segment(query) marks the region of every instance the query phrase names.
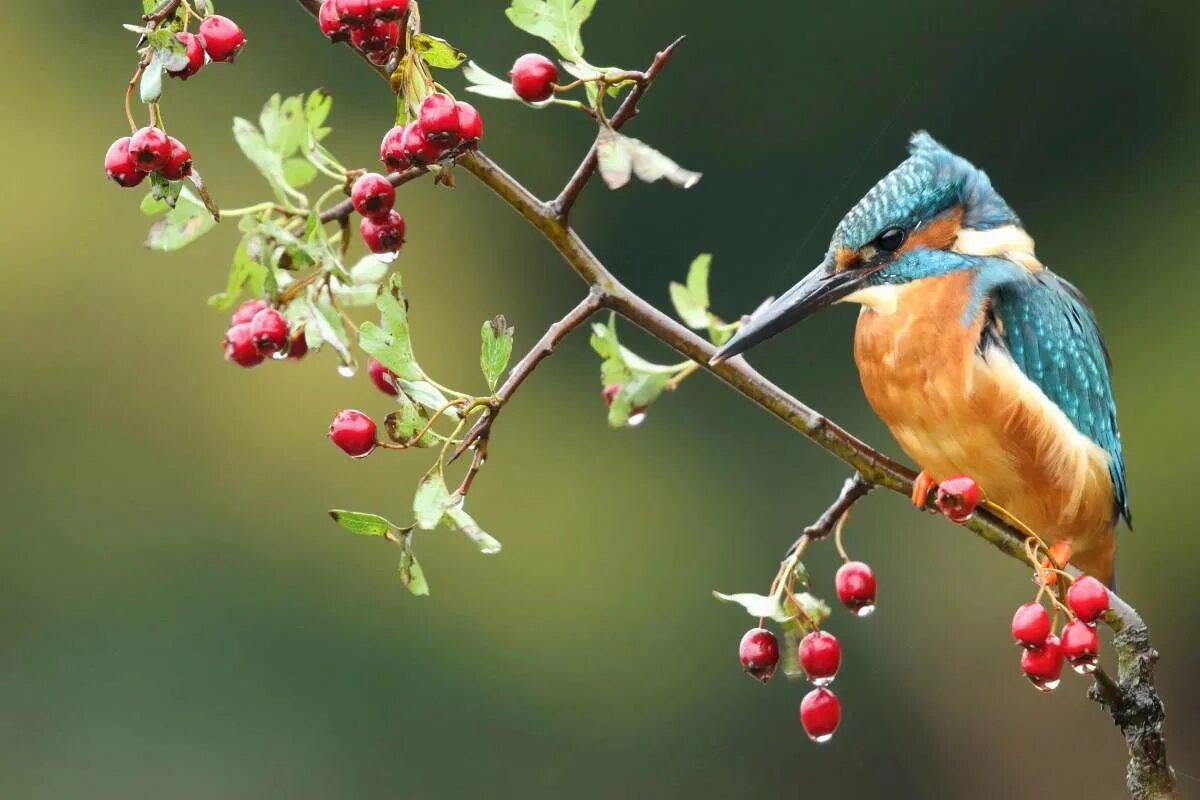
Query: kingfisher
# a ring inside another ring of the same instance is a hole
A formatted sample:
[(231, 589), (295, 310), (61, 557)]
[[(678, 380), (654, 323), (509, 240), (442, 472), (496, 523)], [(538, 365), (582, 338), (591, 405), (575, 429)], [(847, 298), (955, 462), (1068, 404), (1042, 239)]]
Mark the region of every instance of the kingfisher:
[(1111, 376), (1111, 362), (1097, 322), (1081, 292), (1038, 260), (1031, 237), (984, 172), (920, 131), (910, 139), (909, 157), (878, 183), (840, 220), (822, 263), (738, 331), (714, 356), (715, 363), (737, 356), (819, 310), (840, 302), (861, 305), (852, 348), (866, 398), (900, 445), (920, 467), (912, 502), (922, 509), (932, 488), (948, 477), (964, 473), (976, 479), (984, 495), (1050, 543), (1052, 557), (1113, 585), (1117, 524), (1132, 521)]

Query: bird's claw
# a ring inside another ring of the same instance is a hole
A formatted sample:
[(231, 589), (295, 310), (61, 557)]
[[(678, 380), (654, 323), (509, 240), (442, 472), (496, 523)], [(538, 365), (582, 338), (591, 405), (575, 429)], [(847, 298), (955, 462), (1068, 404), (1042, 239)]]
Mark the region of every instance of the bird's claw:
[(928, 503), (931, 491), (937, 487), (937, 481), (928, 473), (922, 470), (913, 481), (913, 487), (911, 496), (911, 500), (914, 506), (919, 509), (925, 509)]

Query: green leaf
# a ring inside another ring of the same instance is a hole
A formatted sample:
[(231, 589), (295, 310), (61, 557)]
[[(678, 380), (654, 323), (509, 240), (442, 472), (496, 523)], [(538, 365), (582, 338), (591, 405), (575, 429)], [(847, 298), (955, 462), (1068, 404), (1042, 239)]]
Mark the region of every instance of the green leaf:
[(663, 154), (641, 141), (618, 133), (608, 128), (601, 128), (597, 140), (598, 168), (605, 183), (610, 189), (619, 189), (628, 183), (633, 174), (644, 182), (652, 183), (664, 178), (675, 185), (685, 189), (694, 186), (701, 179), (701, 174), (685, 169)]
[(251, 122), (241, 118), (235, 118), (233, 126), (234, 137), (246, 158), (252, 162), (271, 186), (278, 198), (282, 199), (286, 197), (285, 187), (287, 182), (284, 176), (282, 156), (271, 147), (266, 138)]
[(304, 112), (308, 128), (312, 135), (313, 140), (319, 141), (327, 136), (331, 129), (322, 127), (332, 111), (333, 98), (319, 88), (310, 93), (304, 104)]
[(501, 552), (502, 546), (500, 542), (485, 531), (478, 524), (460, 505), (456, 505), (446, 510), (446, 516), (451, 523), (470, 538), (476, 545), (481, 553), (490, 555)]
[(156, 103), (161, 97), (163, 88), (164, 67), (156, 49), (142, 75), (139, 85), (139, 95), (142, 102), (146, 104)]
[(414, 498), (414, 513), (418, 527), (424, 530), (432, 530), (437, 526), (452, 504), (451, 496), (445, 484), (443, 475), (437, 468), (429, 472), (420, 483)]
[(342, 510), (332, 510), (328, 512), (336, 523), (346, 530), (357, 535), (372, 536), (384, 536), (394, 530), (398, 530), (396, 526), (383, 517), (374, 514)]
[[(402, 379), (399, 382), (401, 391), (405, 393), (421, 406), (432, 412), (436, 412), (446, 406), (448, 401), (444, 394), (435, 386), (426, 380), (410, 381)], [(448, 408), (442, 415), (448, 419), (458, 419), (459, 415), (454, 408)]]
[(421, 33), (412, 37), (412, 45), (429, 66), (445, 69), (455, 69), (467, 59), (467, 54), (455, 47), (445, 40), (428, 34)]
[(174, 251), (186, 246), (215, 227), (216, 221), (196, 196), (188, 188), (183, 188), (174, 209), (152, 225), (145, 245), (151, 249), (162, 251)]
[(312, 163), (305, 158), (288, 158), (283, 165), (283, 175), (288, 184), (296, 188), (301, 188), (309, 184), (318, 177), (319, 171)]
[(511, 7), (505, 11), (509, 19), (519, 29), (545, 40), (555, 47), (563, 58), (573, 62), (583, 63), (584, 46), (581, 35), (581, 26), (589, 17), (597, 0), (512, 0)]
[(400, 275), (394, 273), (386, 286), (382, 287), (376, 302), (382, 316), (381, 327), (368, 322), (360, 327), (359, 343), (361, 348), (386, 366), (402, 379), (413, 381), (423, 380), (424, 375), (415, 359), (412, 347), (405, 300), (402, 291)]
[(208, 305), (216, 309), (225, 310), (233, 306), (240, 295), (243, 288), (249, 285), (253, 294), (260, 296), (263, 292), (267, 269), (253, 257), (252, 253), (261, 248), (261, 242), (255, 234), (247, 234), (238, 245), (228, 276), (226, 290), (209, 298)]
[(669, 286), (670, 296), (680, 319), (693, 329), (704, 329), (710, 326), (708, 279), (711, 256), (702, 254), (694, 260), (689, 270), (686, 286), (677, 282), (672, 282)]
[(712, 258), (711, 254), (700, 254), (693, 261), (689, 268), (687, 279), (687, 288), (697, 304), (706, 309), (710, 306), (708, 286)]
[[(511, 82), (495, 76), (480, 67), (474, 61), (469, 61), (462, 67), (463, 75), (468, 82), (467, 91), (484, 96), (500, 99), (524, 102), (518, 97), (512, 87)], [(552, 98), (542, 102), (526, 104), (538, 108), (552, 104)]]
[(622, 427), (627, 424), (635, 409), (645, 410), (661, 395), (670, 376), (666, 373), (648, 372), (634, 372), (631, 377), (621, 383), (621, 389), (609, 407), (608, 424), (613, 427)]
[[(401, 409), (389, 413), (385, 419), (385, 429), (388, 435), (393, 441), (403, 444), (409, 444), (414, 436), (426, 427), (428, 421), (413, 400), (404, 391), (399, 391), (396, 397)], [(435, 446), (437, 440), (431, 432), (426, 432), (414, 446), (423, 448)]]
[(740, 604), (751, 617), (766, 617), (781, 623), (787, 622), (792, 619), (792, 615), (785, 610), (781, 598), (781, 594), (766, 596), (750, 593), (723, 594), (714, 590), (713, 595), (720, 601)]
[(169, 208), (174, 208), (183, 185), (182, 181), (171, 181), (164, 177), (159, 172), (155, 172), (150, 175), (151, 183), (151, 196), (162, 201)]
[(141, 212), (148, 216), (157, 216), (168, 211), (169, 207), (161, 197), (157, 197), (155, 192), (152, 191), (143, 198), (140, 208)]
[(307, 140), (309, 127), (303, 96), (292, 96), (284, 99), (277, 93), (270, 98), (260, 114), (260, 125), (268, 146), (282, 158), (287, 158), (297, 153)]
[(403, 585), (415, 596), (427, 596), (430, 592), (429, 588), (419, 563), (410, 548), (405, 548), (402, 553), (398, 571)]
[(481, 368), (490, 390), (494, 393), (500, 377), (506, 369), (511, 357), (515, 330), (510, 327), (503, 316), (498, 316), (484, 323), (482, 329)]

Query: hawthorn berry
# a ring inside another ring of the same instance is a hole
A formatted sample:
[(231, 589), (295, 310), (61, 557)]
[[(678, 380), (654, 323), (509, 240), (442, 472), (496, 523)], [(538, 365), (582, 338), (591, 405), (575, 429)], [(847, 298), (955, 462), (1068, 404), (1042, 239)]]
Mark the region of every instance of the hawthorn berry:
[(1011, 625), (1012, 635), (1019, 645), (1026, 648), (1032, 648), (1041, 647), (1046, 641), (1051, 631), (1051, 619), (1044, 606), (1037, 602), (1030, 602), (1020, 606), (1015, 613)]
[(834, 693), (828, 689), (822, 687), (811, 690), (802, 700), (799, 709), (800, 720), (807, 734), (814, 742), (821, 743), (828, 741), (837, 729), (841, 719), (840, 701)]
[(201, 43), (209, 58), (215, 62), (232, 62), (245, 44), (245, 37), (241, 28), (229, 18), (214, 14), (205, 18), (198, 27), (198, 32)]
[(375, 18), (383, 20), (397, 20), (404, 16), (408, 9), (409, 4), (409, 0), (373, 0), (372, 7)]
[(835, 587), (838, 598), (845, 606), (858, 616), (862, 617), (870, 615), (875, 610), (876, 590), (876, 580), (869, 566), (860, 561), (851, 561), (843, 564), (838, 570), (835, 576)]
[(798, 648), (798, 656), (800, 664), (809, 680), (817, 686), (826, 686), (834, 680), (841, 663), (841, 650), (839, 641), (834, 635), (823, 631), (814, 631), (807, 634), (801, 641)]
[(509, 73), (513, 90), (522, 100), (532, 103), (549, 99), (553, 93), (555, 84), (558, 79), (558, 71), (556, 65), (549, 59), (539, 54), (529, 53), (518, 58)]
[(421, 131), (427, 140), (444, 144), (453, 144), (459, 138), (460, 132), (459, 114), (455, 101), (446, 94), (436, 92), (429, 95), (422, 101), (418, 119)]
[(260, 299), (252, 299), (244, 302), (235, 310), (231, 317), (231, 325), (236, 325), (244, 323), (250, 323), (259, 312), (268, 307), (267, 303)]
[(129, 142), (129, 153), (137, 168), (144, 172), (153, 172), (162, 168), (170, 158), (170, 145), (168, 137), (165, 132), (156, 127), (149, 126), (140, 129), (131, 136)]
[(341, 21), (352, 26), (361, 25), (373, 19), (373, 0), (334, 0), (334, 7)]
[(381, 143), (380, 158), (389, 171), (402, 171), (410, 166), (410, 162), (404, 151), (404, 139), (406, 131), (406, 126), (395, 126), (385, 135)]
[(1023, 650), (1020, 661), (1021, 669), (1030, 681), (1039, 691), (1050, 692), (1059, 686), (1063, 660), (1063, 654), (1058, 637), (1050, 635), (1041, 647)]
[(1099, 646), (1099, 638), (1094, 627), (1080, 620), (1076, 620), (1069, 623), (1064, 627), (1061, 637), (1061, 649), (1063, 655), (1075, 671), (1081, 674), (1088, 674), (1094, 672), (1097, 666)]
[(740, 640), (738, 653), (740, 662), (745, 672), (762, 683), (766, 683), (774, 674), (780, 657), (778, 640), (769, 630), (760, 627), (748, 630)]
[(388, 52), (395, 49), (399, 43), (400, 33), (399, 24), (393, 21), (373, 20), (360, 25), (352, 26), (350, 32), (351, 43), (357, 48), (365, 53)]
[(288, 359), (297, 360), (304, 358), (308, 351), (307, 338), (304, 329), (301, 327), (294, 331), (290, 337), (286, 354)]
[(938, 509), (951, 521), (961, 524), (970, 520), (981, 498), (980, 488), (972, 477), (965, 475), (955, 475), (941, 482), (938, 487), (935, 502)]
[(344, 410), (337, 413), (329, 427), (328, 436), (333, 443), (353, 458), (364, 458), (376, 448), (376, 424), (371, 418), (357, 410)]
[(250, 323), (240, 323), (234, 325), (227, 331), (223, 343), (225, 358), (243, 367), (255, 367), (265, 359), (255, 345)]
[(360, 215), (374, 219), (380, 219), (386, 217), (393, 207), (395, 200), (395, 189), (385, 176), (374, 173), (367, 173), (358, 178), (352, 188), (351, 197), (354, 208)]
[(481, 115), (472, 104), (459, 100), (456, 104), (460, 137), (464, 141), (470, 143), (473, 148), (477, 146), (483, 136), (483, 121)]
[(341, 20), (336, 9), (336, 0), (324, 0), (320, 8), (318, 17), (321, 31), (331, 42), (343, 42), (349, 39), (350, 31), (349, 26)]
[(289, 332), (287, 321), (279, 311), (273, 308), (266, 308), (256, 313), (251, 322), (251, 335), (255, 345), (261, 353), (274, 353), (280, 351), (287, 345)]
[(1068, 589), (1067, 594), (1067, 603), (1076, 616), (1085, 623), (1093, 623), (1108, 610), (1109, 606), (1108, 590), (1100, 581), (1093, 577), (1084, 575), (1074, 581)]
[(622, 389), (622, 385), (613, 383), (605, 386), (602, 392), (602, 396), (606, 406), (610, 407)]
[(391, 396), (398, 396), (399, 392), (398, 376), (380, 362), (373, 357), (368, 359), (368, 376), (375, 386), (382, 392)]
[(398, 252), (404, 243), (405, 223), (400, 214), (393, 210), (389, 210), (387, 214), (376, 219), (365, 217), (360, 222), (360, 234), (365, 244), (373, 253), (382, 254)]
[(435, 163), (439, 158), (442, 152), (442, 148), (438, 143), (428, 140), (425, 136), (419, 122), (412, 122), (406, 126), (403, 136), (402, 145), (404, 155), (412, 165), (427, 165)]
[(139, 185), (145, 178), (147, 173), (139, 169), (130, 151), (130, 137), (124, 137), (115, 141), (107, 151), (104, 160), (104, 165), (106, 176), (123, 188), (129, 188)]
[(180, 180), (189, 176), (192, 172), (192, 157), (187, 148), (177, 139), (173, 137), (168, 137), (170, 148), (170, 154), (167, 161), (160, 170), (161, 175), (168, 180)]
[(167, 72), (172, 77), (184, 80), (200, 71), (205, 63), (205, 50), (198, 36), (187, 32), (180, 32), (176, 34), (176, 39), (185, 46), (185, 53), (187, 60), (186, 65), (181, 69)]

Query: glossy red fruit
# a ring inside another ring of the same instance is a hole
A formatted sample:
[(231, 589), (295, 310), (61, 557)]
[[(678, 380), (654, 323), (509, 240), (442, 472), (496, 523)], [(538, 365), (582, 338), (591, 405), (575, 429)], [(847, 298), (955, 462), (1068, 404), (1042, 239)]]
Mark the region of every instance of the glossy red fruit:
[(374, 20), (363, 24), (352, 26), (350, 33), (350, 40), (353, 45), (360, 50), (367, 53), (384, 53), (395, 49), (399, 43), (400, 33), (399, 23), (392, 21)]
[(1075, 671), (1081, 674), (1088, 674), (1095, 671), (1098, 662), (1099, 638), (1094, 628), (1086, 623), (1076, 619), (1064, 627), (1061, 637), (1061, 647), (1063, 655), (1072, 666)]
[(205, 52), (202, 44), (198, 36), (187, 32), (180, 32), (176, 34), (177, 40), (185, 46), (185, 52), (187, 60), (186, 66), (178, 70), (167, 72), (172, 77), (184, 80), (200, 71), (205, 63)]
[(214, 14), (205, 18), (198, 27), (199, 38), (210, 59), (216, 62), (225, 62), (232, 63), (246, 42), (242, 29), (229, 18)]
[(428, 140), (444, 144), (452, 144), (458, 140), (460, 129), (458, 109), (454, 100), (446, 94), (435, 92), (425, 97), (421, 105), (418, 120), (422, 131)]
[(438, 143), (430, 141), (426, 138), (419, 122), (414, 122), (406, 126), (403, 137), (403, 150), (405, 157), (414, 165), (427, 165), (435, 163), (441, 155), (443, 149)]
[(408, 9), (409, 4), (409, 0), (373, 0), (372, 6), (372, 10), (376, 19), (391, 20), (397, 20), (404, 16)]
[(168, 180), (180, 180), (189, 176), (192, 172), (192, 157), (187, 148), (177, 139), (173, 137), (168, 137), (170, 148), (170, 154), (166, 163), (160, 170), (161, 175)]
[(151, 172), (161, 169), (170, 157), (170, 146), (169, 139), (165, 132), (156, 127), (149, 126), (140, 129), (131, 136), (129, 142), (129, 154), (138, 169), (144, 172)]
[(349, 41), (350, 30), (348, 25), (341, 20), (336, 9), (336, 0), (324, 0), (320, 8), (318, 17), (321, 31), (332, 43)]
[(1019, 645), (1026, 648), (1034, 648), (1042, 646), (1051, 632), (1051, 618), (1044, 606), (1037, 602), (1030, 602), (1020, 606), (1015, 612), (1011, 626), (1012, 635)]
[(939, 510), (952, 521), (960, 524), (966, 522), (972, 517), (981, 498), (980, 488), (977, 483), (972, 477), (964, 475), (956, 475), (941, 482), (938, 487), (935, 503)]
[(105, 175), (120, 186), (127, 188), (136, 186), (144, 180), (147, 173), (139, 169), (130, 152), (130, 137), (124, 137), (115, 141), (107, 151), (104, 160)]
[(522, 56), (516, 60), (510, 73), (512, 87), (518, 96), (527, 102), (539, 102), (548, 99), (553, 93), (553, 85), (558, 81), (558, 71), (556, 65), (549, 59), (539, 54), (531, 53)]
[(389, 171), (397, 172), (406, 169), (411, 165), (403, 149), (406, 126), (394, 126), (383, 138), (380, 149), (380, 159)]
[(1068, 589), (1067, 594), (1067, 603), (1076, 616), (1085, 623), (1093, 623), (1109, 609), (1109, 597), (1107, 588), (1098, 580), (1090, 576), (1084, 575), (1074, 581)]
[(231, 317), (231, 325), (236, 325), (244, 323), (250, 323), (258, 312), (268, 307), (267, 303), (260, 299), (252, 299), (244, 302), (235, 310)]
[(362, 216), (377, 219), (385, 218), (392, 209), (395, 201), (395, 189), (385, 176), (374, 173), (367, 173), (357, 179), (352, 189), (351, 197), (354, 208)]
[(457, 101), (456, 106), (459, 128), (459, 135), (463, 141), (470, 143), (472, 147), (476, 147), (482, 138), (484, 129), (482, 117), (475, 107), (469, 103), (462, 101)]
[(257, 348), (263, 353), (272, 353), (280, 351), (287, 345), (289, 336), (289, 327), (287, 321), (280, 312), (272, 308), (267, 308), (258, 312), (251, 321), (251, 336)]
[(287, 358), (291, 360), (299, 360), (303, 358), (307, 355), (308, 351), (307, 339), (303, 328), (299, 328), (292, 333), (290, 337), (287, 352)]
[(360, 234), (365, 244), (373, 253), (380, 254), (393, 253), (399, 251), (404, 242), (406, 224), (400, 214), (392, 210), (379, 219), (364, 217), (360, 224)]
[(876, 591), (876, 580), (869, 566), (860, 561), (850, 561), (840, 567), (835, 576), (835, 587), (838, 598), (844, 605), (858, 616), (869, 616), (875, 609)]
[(780, 658), (779, 644), (774, 634), (764, 628), (752, 628), (744, 634), (739, 644), (739, 660), (745, 672), (760, 682), (765, 683), (773, 676)]
[(602, 395), (606, 406), (610, 407), (620, 392), (622, 387), (621, 384), (609, 384), (603, 388)]
[(373, 19), (373, 0), (334, 0), (334, 7), (339, 18), (349, 25), (361, 25)]
[(1020, 661), (1021, 669), (1029, 680), (1039, 691), (1050, 692), (1059, 685), (1063, 661), (1063, 655), (1059, 639), (1054, 636), (1049, 636), (1040, 648), (1023, 650)]
[(244, 367), (255, 367), (264, 360), (263, 354), (259, 352), (254, 342), (249, 323), (240, 323), (232, 326), (227, 332), (223, 344), (226, 359)]
[(353, 458), (362, 458), (370, 454), (376, 447), (376, 424), (371, 418), (357, 410), (343, 410), (336, 414), (329, 428), (328, 436), (333, 443)]
[(825, 686), (832, 682), (838, 672), (841, 661), (841, 650), (839, 641), (834, 635), (823, 631), (812, 631), (801, 640), (798, 649), (798, 656), (800, 664), (809, 680), (817, 686)]
[(375, 386), (382, 392), (391, 396), (398, 396), (399, 390), (398, 378), (393, 372), (376, 359), (370, 358), (368, 362), (368, 375)]
[(801, 701), (799, 714), (802, 725), (810, 738), (815, 742), (822, 743), (830, 739), (839, 726), (841, 718), (840, 702), (833, 692), (825, 688), (816, 688), (809, 692)]

